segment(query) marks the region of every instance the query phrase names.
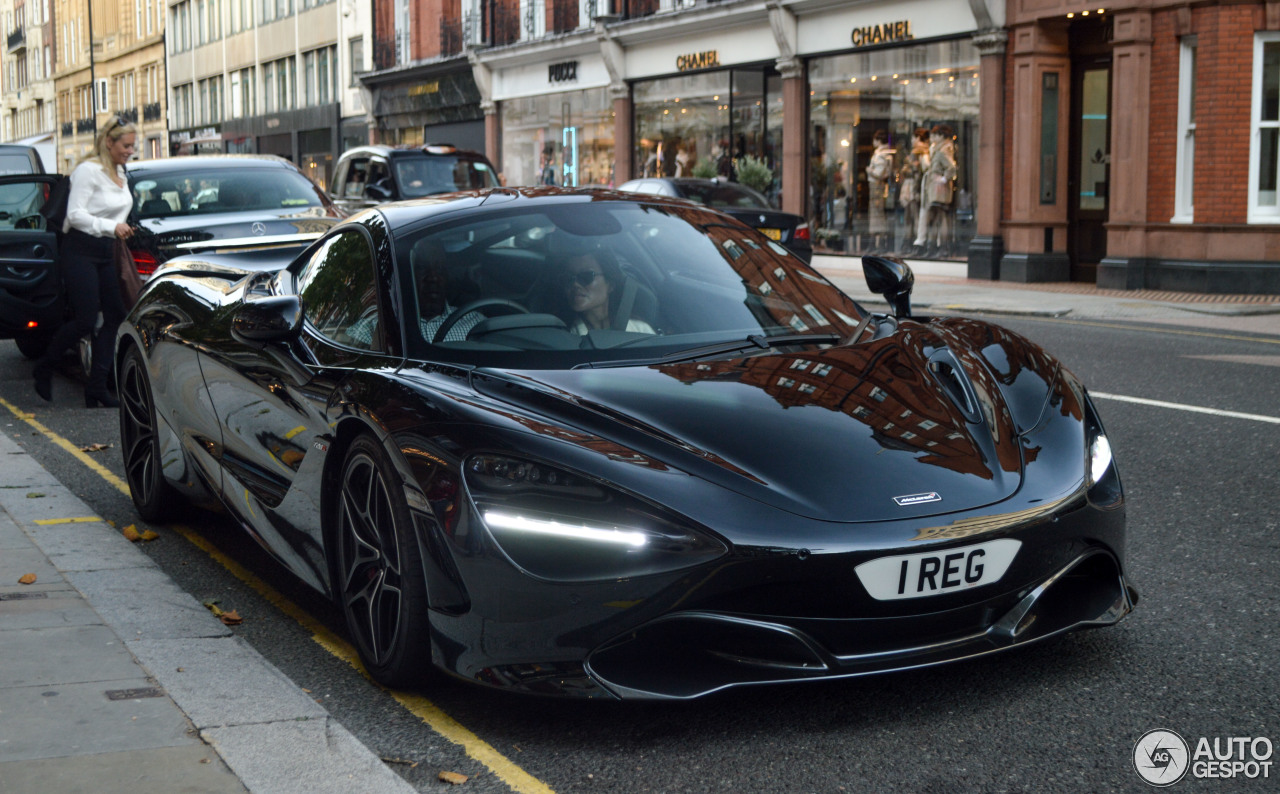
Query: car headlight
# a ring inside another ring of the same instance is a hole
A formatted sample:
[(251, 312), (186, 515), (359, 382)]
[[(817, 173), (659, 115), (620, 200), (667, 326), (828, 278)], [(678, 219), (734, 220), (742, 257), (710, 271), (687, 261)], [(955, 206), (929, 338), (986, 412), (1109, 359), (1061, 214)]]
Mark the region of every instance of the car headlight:
[(480, 454), (468, 458), (464, 468), (464, 477), (472, 503), (492, 538), (513, 563), (532, 575), (554, 581), (585, 581), (633, 577), (678, 570), (714, 559), (728, 552), (726, 544), (709, 533), (690, 526), (687, 520), (597, 480), (543, 463), (509, 456)]
[(1123, 502), (1123, 490), (1108, 438), (1099, 418), (1095, 407), (1086, 394), (1084, 407), (1086, 435), (1086, 482), (1088, 498), (1095, 506), (1104, 508), (1119, 507)]

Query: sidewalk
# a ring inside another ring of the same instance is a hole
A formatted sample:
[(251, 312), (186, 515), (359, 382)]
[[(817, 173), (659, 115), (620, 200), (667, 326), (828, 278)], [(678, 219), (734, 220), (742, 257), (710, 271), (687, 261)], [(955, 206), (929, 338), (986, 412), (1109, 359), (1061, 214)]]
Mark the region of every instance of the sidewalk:
[[(0, 791), (108, 794), (232, 793), (339, 794), (416, 791), (332, 718), (321, 706), (183, 591), (146, 556), (4, 435), (0, 435), (0, 664)], [(24, 574), (36, 574), (35, 584), (19, 584)]]
[[(180, 588), (114, 527), (109, 526), (8, 437), (0, 434), (0, 725), (0, 791), (111, 794), (171, 794), (178, 791), (271, 794), (341, 794), (415, 791), (312, 699)], [(1188, 295), (1117, 294), (1074, 284), (1027, 285), (967, 280), (964, 263), (912, 261), (917, 280), (912, 307), (939, 313), (978, 312), (1028, 316), (1131, 320), (1280, 336), (1280, 300)], [(858, 299), (881, 311), (885, 302), (867, 290), (858, 258), (817, 256), (814, 266)], [(28, 572), (37, 575), (34, 585), (18, 584)]]
[[(912, 300), (913, 310), (941, 313), (979, 313), (1159, 323), (1215, 330), (1280, 336), (1280, 296), (1227, 296), (1169, 292), (1100, 290), (1088, 284), (1072, 283), (1025, 284), (968, 279), (965, 262), (907, 260), (917, 278)], [(850, 295), (880, 312), (886, 307), (884, 300), (867, 289), (861, 266), (861, 257), (816, 255), (812, 265)]]

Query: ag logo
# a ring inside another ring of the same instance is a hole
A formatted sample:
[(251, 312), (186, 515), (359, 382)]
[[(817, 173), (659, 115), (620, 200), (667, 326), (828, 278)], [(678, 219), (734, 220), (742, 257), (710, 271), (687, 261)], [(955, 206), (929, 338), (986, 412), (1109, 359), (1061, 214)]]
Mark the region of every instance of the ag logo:
[(1133, 752), (1134, 768), (1144, 781), (1156, 787), (1165, 787), (1176, 783), (1185, 776), (1189, 765), (1189, 748), (1180, 735), (1175, 732), (1166, 730), (1151, 730), (1144, 734), (1135, 745)]

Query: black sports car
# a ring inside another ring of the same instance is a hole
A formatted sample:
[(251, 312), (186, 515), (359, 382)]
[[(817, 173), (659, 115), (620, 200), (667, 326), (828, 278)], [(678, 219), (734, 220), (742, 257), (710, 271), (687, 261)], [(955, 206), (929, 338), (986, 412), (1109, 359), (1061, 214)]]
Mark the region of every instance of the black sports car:
[(134, 501), (145, 519), (159, 519), (182, 498), (219, 501), (278, 561), (340, 605), (365, 665), (376, 679), (395, 687), (419, 680), (433, 665), (469, 680), (523, 691), (620, 698), (691, 698), (735, 685), (844, 677), (937, 664), (1003, 650), (1082, 627), (1112, 625), (1131, 611), (1137, 597), (1124, 578), (1124, 497), (1106, 435), (1083, 385), (1050, 354), (1014, 333), (976, 319), (911, 315), (911, 270), (898, 260), (866, 257), (867, 282), (895, 308), (891, 315), (872, 314), (768, 238), (713, 210), (649, 195), (539, 188), (499, 189), (381, 206), (343, 221), (281, 270), (230, 255), (180, 257), (161, 267), (121, 329), (118, 366), (123, 454)]

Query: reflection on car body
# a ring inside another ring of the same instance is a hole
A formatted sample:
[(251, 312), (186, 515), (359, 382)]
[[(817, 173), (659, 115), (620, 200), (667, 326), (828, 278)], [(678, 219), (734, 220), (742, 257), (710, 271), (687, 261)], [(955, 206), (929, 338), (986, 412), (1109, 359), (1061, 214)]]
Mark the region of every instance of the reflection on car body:
[[(898, 261), (867, 257), (867, 283), (896, 307), (890, 315), (873, 315), (770, 239), (712, 209), (652, 196), (549, 188), (492, 191), (384, 205), (349, 218), (272, 274), (256, 262), (238, 273), (233, 253), (172, 259), (120, 330), (121, 441), (132, 495), (144, 518), (160, 518), (181, 498), (219, 500), (283, 565), (336, 602), (364, 663), (376, 680), (395, 686), (419, 683), (432, 666), (479, 683), (521, 691), (604, 698), (691, 698), (733, 686), (865, 675), (970, 658), (1124, 618), (1137, 601), (1124, 575), (1124, 496), (1105, 432), (1083, 385), (1054, 358), (1018, 335), (980, 320), (912, 315), (910, 268)], [(585, 250), (608, 251), (623, 272), (610, 325), (575, 334), (565, 288), (565, 263)]]

